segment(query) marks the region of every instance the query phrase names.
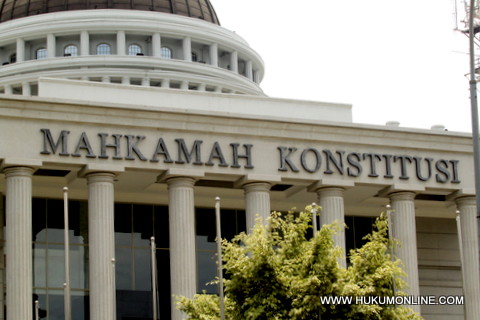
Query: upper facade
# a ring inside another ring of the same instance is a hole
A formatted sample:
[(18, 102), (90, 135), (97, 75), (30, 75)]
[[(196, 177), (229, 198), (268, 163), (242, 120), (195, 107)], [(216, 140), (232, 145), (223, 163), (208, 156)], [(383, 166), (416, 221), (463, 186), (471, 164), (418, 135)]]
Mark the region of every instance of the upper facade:
[(56, 1), (48, 0), (0, 0), (0, 94), (31, 96), (38, 95), (38, 79), (43, 77), (133, 85), (223, 93), (264, 95), (260, 85), (264, 72), (264, 61), (248, 44), (245, 40), (230, 30), (222, 28), (213, 8), (208, 0), (150, 0), (115, 1), (97, 0), (93, 1), (77, 0)]

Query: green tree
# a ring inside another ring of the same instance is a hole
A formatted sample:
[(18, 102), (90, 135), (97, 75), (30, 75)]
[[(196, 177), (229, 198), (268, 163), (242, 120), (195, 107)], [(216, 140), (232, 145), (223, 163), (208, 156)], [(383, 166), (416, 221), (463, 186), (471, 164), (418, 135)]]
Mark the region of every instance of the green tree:
[[(390, 253), (393, 245), (387, 234), (387, 219), (383, 214), (376, 220), (373, 232), (366, 237), (367, 242), (363, 247), (350, 251), (350, 265), (346, 268), (340, 267), (338, 260), (342, 254), (341, 249), (333, 244), (333, 235), (340, 229), (339, 225), (324, 225), (315, 236), (308, 238), (306, 233), (310, 228), (312, 206), (308, 206), (304, 212), (283, 214), (274, 211), (266, 226), (259, 219), (250, 234), (241, 233), (231, 241), (222, 240), (224, 267), (227, 276), (224, 281), (225, 293), (225, 317), (229, 320), (296, 320), (319, 319), (319, 315), (324, 319), (379, 319), (386, 320), (423, 319), (409, 308), (392, 305), (358, 304), (321, 304), (320, 297), (394, 296), (404, 294), (400, 291), (405, 285), (400, 261), (392, 258)], [(220, 318), (219, 299), (216, 295), (200, 294), (191, 299), (183, 297), (178, 298), (178, 307), (188, 315), (189, 320), (215, 320)]]

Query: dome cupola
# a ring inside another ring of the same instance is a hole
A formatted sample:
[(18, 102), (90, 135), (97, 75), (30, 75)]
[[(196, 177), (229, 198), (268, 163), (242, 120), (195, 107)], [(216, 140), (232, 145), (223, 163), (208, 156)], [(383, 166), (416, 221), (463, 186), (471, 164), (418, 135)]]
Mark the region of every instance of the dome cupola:
[(61, 0), (0, 0), (0, 22), (41, 14), (54, 12), (78, 10), (111, 9), (138, 10), (169, 13), (200, 19), (219, 25), (219, 21), (213, 7), (208, 0), (131, 0), (127, 1), (117, 0)]

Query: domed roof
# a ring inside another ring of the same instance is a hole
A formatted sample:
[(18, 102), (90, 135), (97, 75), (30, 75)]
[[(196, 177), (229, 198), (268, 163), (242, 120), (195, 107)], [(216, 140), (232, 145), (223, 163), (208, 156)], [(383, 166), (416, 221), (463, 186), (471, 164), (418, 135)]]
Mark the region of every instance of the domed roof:
[(0, 0), (0, 22), (46, 13), (76, 10), (99, 9), (115, 9), (138, 10), (160, 12), (175, 14), (194, 18), (198, 18), (215, 24), (220, 25), (218, 18), (209, 0)]

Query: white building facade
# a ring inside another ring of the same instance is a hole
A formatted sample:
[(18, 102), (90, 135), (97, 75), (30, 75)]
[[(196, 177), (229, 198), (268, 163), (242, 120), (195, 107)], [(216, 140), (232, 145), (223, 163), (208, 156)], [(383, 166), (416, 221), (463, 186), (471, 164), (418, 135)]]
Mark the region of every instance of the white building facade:
[[(346, 250), (360, 246), (374, 218), (390, 204), (393, 211), (393, 233), (403, 244), (396, 252), (405, 264), (409, 295), (464, 296), (466, 305), (432, 305), (412, 306), (427, 319), (475, 319), (480, 312), (478, 253), (471, 136), (462, 133), (357, 124), (352, 122), (350, 105), (267, 98), (260, 88), (265, 68), (261, 57), (238, 35), (221, 27), (209, 1), (153, 1), (147, 4), (132, 2), (44, 4), (4, 0), (0, 6), (0, 77), (0, 175), (1, 211), (6, 226), (1, 234), (4, 265), (0, 297), (6, 306), (6, 320), (33, 319), (32, 302), (39, 299), (42, 319), (63, 320), (63, 186), (69, 188), (71, 280), (73, 320), (152, 319), (149, 239), (155, 236), (161, 319), (183, 319), (183, 315), (174, 308), (175, 295), (191, 296), (204, 290), (215, 294), (216, 288), (205, 284), (215, 278), (215, 228), (213, 207), (216, 195), (222, 198), (222, 229), (227, 239), (251, 227), (257, 213), (266, 218), (271, 210), (291, 210), (317, 201), (322, 207), (321, 222), (344, 221), (349, 228), (335, 240)], [(457, 231), (456, 214), (461, 228)]]

